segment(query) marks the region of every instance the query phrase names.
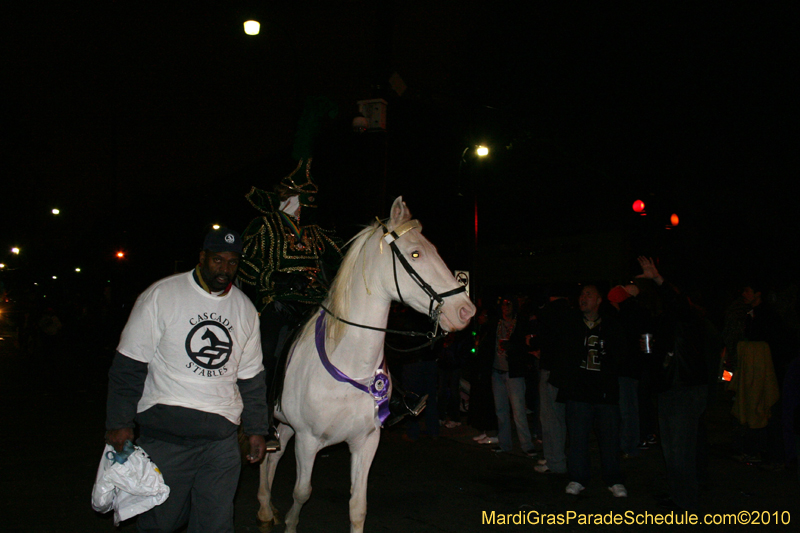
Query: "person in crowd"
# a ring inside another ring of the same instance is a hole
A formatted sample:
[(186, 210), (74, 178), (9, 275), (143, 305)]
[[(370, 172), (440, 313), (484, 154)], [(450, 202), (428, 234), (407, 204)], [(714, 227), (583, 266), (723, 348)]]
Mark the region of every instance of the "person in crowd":
[(442, 341), (442, 346), (439, 358), (439, 392), (440, 420), (441, 424), (451, 429), (461, 425), (460, 418), (461, 399), (460, 394), (460, 382), (463, 368), (468, 357), (470, 336), (468, 331), (463, 330), (459, 332), (449, 332)]
[(572, 309), (566, 295), (567, 289), (560, 290), (554, 286), (548, 289), (547, 302), (536, 312), (541, 328), (539, 339), (540, 350), (539, 369), (540, 418), (542, 427), (543, 457), (534, 468), (536, 472), (564, 474), (567, 472), (566, 452), (566, 438), (567, 434), (565, 404), (557, 401), (558, 393), (557, 381), (553, 380), (552, 372), (561, 363), (565, 352), (564, 329), (570, 318)]
[(655, 317), (653, 335), (653, 349), (657, 358), (662, 361), (662, 368), (658, 389), (659, 426), (661, 431), (661, 445), (664, 456), (670, 497), (659, 502), (665, 508), (692, 510), (697, 509), (699, 496), (698, 467), (698, 434), (701, 418), (706, 408), (708, 396), (708, 372), (706, 355), (708, 328), (701, 312), (691, 301), (674, 286), (665, 282), (652, 258), (638, 257), (643, 272), (639, 277), (654, 281), (663, 304), (663, 312)]
[(492, 366), (494, 357), (491, 349), (482, 348), (485, 344), (491, 326), (494, 322), (488, 310), (479, 298), (478, 305), (478, 311), (473, 319), (474, 346), (467, 364), (468, 381), (470, 386), (467, 419), (468, 424), (480, 432), (472, 439), (481, 444), (497, 445), (499, 441), (496, 436), (490, 436), (497, 428), (497, 422), (492, 391)]
[(623, 327), (626, 349), (619, 365), (620, 409), (620, 448), (625, 458), (635, 457), (640, 454), (639, 443), (640, 445), (639, 382), (647, 355), (643, 353), (640, 347), (640, 340), (642, 335), (647, 333), (647, 312), (638, 305), (635, 298), (639, 291), (635, 284), (617, 285), (608, 292), (607, 301), (617, 310), (617, 319)]
[(527, 317), (518, 317), (515, 299), (502, 297), (500, 304), (500, 314), (494, 325), (490, 327), (486, 337), (479, 349), (492, 352), (492, 384), (498, 427), (498, 442), (500, 451), (511, 452), (513, 446), (511, 426), (512, 414), (522, 452), (531, 457), (536, 456), (528, 424), (525, 403), (525, 375), (528, 370), (529, 355), (526, 349), (508, 342), (518, 324), (523, 321), (527, 321)]
[(569, 483), (565, 489), (568, 494), (577, 495), (584, 490), (591, 476), (589, 445), (590, 433), (593, 427), (600, 449), (603, 481), (615, 497), (627, 497), (627, 490), (622, 481), (619, 451), (619, 388), (618, 371), (619, 361), (624, 357), (625, 345), (622, 328), (610, 314), (601, 314), (600, 309), (603, 298), (596, 285), (585, 285), (580, 295), (579, 303), (580, 314), (571, 316), (565, 336), (565, 349), (563, 361), (554, 380), (559, 386), (558, 400), (566, 403), (566, 420), (570, 443), (567, 453)]
[[(420, 341), (420, 337), (411, 337), (391, 332), (387, 334), (385, 352), (390, 365), (393, 389), (401, 390), (408, 397), (420, 398), (424, 408), (412, 413), (397, 414), (397, 410), (392, 410), (391, 402), (399, 400), (403, 396), (393, 393), (390, 402), (391, 414), (384, 425), (389, 426), (396, 424), (405, 418), (405, 440), (417, 441), (423, 433), (420, 424), (420, 419), (424, 420), (425, 427), (424, 434), (434, 440), (439, 437), (438, 377), (438, 360), (442, 350), (441, 340), (431, 343)], [(387, 328), (393, 331), (407, 331), (422, 332), (429, 331), (432, 326), (430, 318), (402, 304), (396, 302), (392, 307)]]
[(138, 517), (138, 531), (143, 532), (173, 532), (188, 522), (188, 532), (233, 532), (234, 497), (241, 467), (237, 428), (241, 425), (250, 448), (249, 461), (256, 464), (263, 459), (268, 425), (265, 378), (262, 360), (258, 314), (250, 300), (233, 284), (242, 251), (241, 237), (233, 230), (224, 228), (207, 234), (196, 269), (165, 278), (153, 284), (138, 297), (123, 331), (109, 375), (105, 441), (120, 453), (127, 441), (134, 441), (134, 427), (138, 425), (140, 436), (136, 442), (159, 468), (170, 491), (169, 499)]

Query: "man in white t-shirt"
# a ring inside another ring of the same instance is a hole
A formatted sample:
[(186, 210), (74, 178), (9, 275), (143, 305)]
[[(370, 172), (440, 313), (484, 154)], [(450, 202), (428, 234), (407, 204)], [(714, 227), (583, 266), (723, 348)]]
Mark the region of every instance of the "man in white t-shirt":
[(163, 532), (176, 530), (189, 521), (188, 532), (233, 532), (233, 501), (241, 466), (237, 429), (241, 425), (250, 445), (249, 462), (256, 463), (263, 459), (268, 425), (265, 378), (262, 357), (258, 314), (250, 300), (233, 284), (242, 250), (241, 237), (234, 231), (224, 228), (208, 233), (196, 268), (192, 271), (167, 277), (153, 284), (138, 297), (121, 337), (109, 375), (106, 429), (106, 441), (120, 452), (127, 440), (134, 440), (134, 420), (140, 431), (137, 441), (163, 473), (171, 494), (165, 502), (138, 517), (138, 531), (143, 532)]

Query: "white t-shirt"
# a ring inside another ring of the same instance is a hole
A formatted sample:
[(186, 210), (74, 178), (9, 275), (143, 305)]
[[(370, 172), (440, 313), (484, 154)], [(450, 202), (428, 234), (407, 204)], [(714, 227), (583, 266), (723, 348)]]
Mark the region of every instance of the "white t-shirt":
[(263, 368), (258, 314), (250, 300), (236, 287), (232, 287), (229, 293), (222, 297), (209, 294), (196, 283), (191, 271), (165, 278), (153, 284), (138, 297), (121, 337), (117, 350), (123, 355), (148, 364), (148, 372), (142, 397), (138, 403), (137, 412), (142, 412), (157, 404), (180, 406), (221, 415), (238, 426), (243, 405), (236, 381), (255, 377)]

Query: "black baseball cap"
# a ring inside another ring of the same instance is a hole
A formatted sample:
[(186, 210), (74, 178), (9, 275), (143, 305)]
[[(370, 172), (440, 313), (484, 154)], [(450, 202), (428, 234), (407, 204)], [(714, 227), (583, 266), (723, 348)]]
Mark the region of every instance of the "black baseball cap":
[(243, 250), (241, 236), (236, 231), (222, 227), (218, 229), (210, 231), (205, 238), (203, 246), (203, 250), (207, 250), (213, 252), (235, 252), (241, 254)]

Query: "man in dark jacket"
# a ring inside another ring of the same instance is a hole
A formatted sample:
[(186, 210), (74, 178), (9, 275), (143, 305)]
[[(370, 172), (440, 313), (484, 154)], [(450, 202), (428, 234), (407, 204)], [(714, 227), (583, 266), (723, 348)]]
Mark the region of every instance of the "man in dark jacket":
[(687, 297), (665, 281), (651, 258), (639, 257), (639, 262), (643, 270), (642, 278), (653, 280), (657, 286), (664, 310), (656, 319), (653, 335), (653, 349), (657, 358), (662, 361), (661, 375), (658, 380), (658, 407), (662, 449), (665, 459), (670, 499), (659, 502), (665, 508), (694, 510), (698, 503), (698, 430), (701, 417), (706, 408), (708, 395), (708, 373), (705, 354), (708, 328), (703, 318)]
[(619, 397), (618, 364), (624, 353), (625, 347), (622, 329), (612, 316), (600, 315), (600, 304), (604, 301), (595, 285), (585, 285), (579, 299), (580, 314), (572, 316), (566, 325), (562, 338), (564, 346), (562, 364), (551, 373), (550, 381), (559, 387), (558, 400), (566, 403), (566, 419), (570, 442), (567, 457), (570, 482), (566, 488), (566, 493), (576, 495), (583, 491), (590, 478), (589, 439), (593, 425), (600, 448), (603, 480), (615, 497), (627, 497), (627, 491), (622, 482), (619, 453)]

